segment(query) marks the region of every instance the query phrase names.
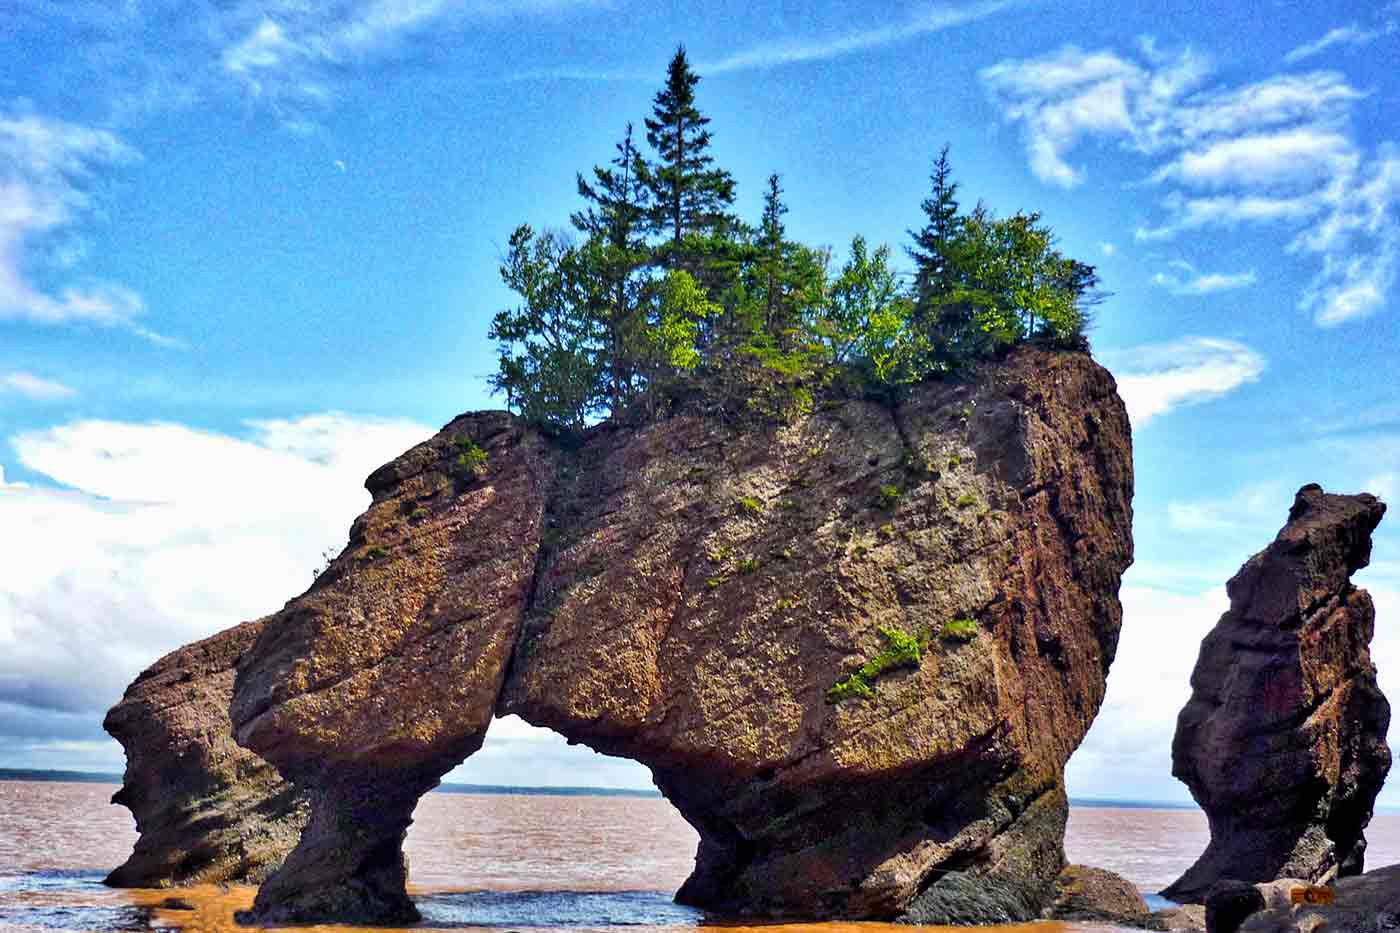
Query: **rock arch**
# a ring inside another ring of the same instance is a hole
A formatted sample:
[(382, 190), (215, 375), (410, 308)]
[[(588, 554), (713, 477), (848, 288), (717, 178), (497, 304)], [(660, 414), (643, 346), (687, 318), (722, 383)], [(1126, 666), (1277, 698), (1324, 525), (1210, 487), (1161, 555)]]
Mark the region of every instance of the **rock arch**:
[(415, 919), (400, 847), (417, 798), (480, 745), (493, 714), (510, 712), (598, 750), (640, 761), (701, 837), (695, 871), (677, 898), (725, 913), (796, 917), (892, 918), (912, 909), (926, 923), (945, 918), (941, 889), (968, 874), (1004, 902), (1008, 919), (1037, 916), (1063, 863), (1063, 767), (1099, 708), (1121, 621), (1118, 581), (1131, 560), (1132, 472), (1128, 420), (1110, 375), (1086, 356), (1023, 348), (966, 383), (924, 384), (895, 408), (849, 399), (779, 426), (738, 425), (704, 412), (684, 412), (647, 426), (599, 426), (569, 449), (501, 412), (463, 416), (368, 479), (373, 505), (353, 526), (350, 544), (309, 591), (271, 619), (240, 663), (229, 709), (236, 741), (276, 766), (310, 801), (311, 817), (297, 847), (258, 893), (253, 920), (397, 923)]

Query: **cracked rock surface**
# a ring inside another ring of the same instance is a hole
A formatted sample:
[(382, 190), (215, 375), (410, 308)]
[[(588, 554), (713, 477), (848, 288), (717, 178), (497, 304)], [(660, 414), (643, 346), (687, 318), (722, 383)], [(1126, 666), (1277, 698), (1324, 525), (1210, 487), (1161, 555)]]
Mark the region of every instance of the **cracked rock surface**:
[(1311, 484), (1298, 492), (1284, 528), (1266, 549), (1248, 560), (1228, 585), (1231, 606), (1202, 643), (1189, 702), (1180, 713), (1173, 744), (1173, 774), (1186, 783), (1208, 817), (1212, 841), (1196, 863), (1162, 894), (1176, 901), (1200, 902), (1215, 883), (1225, 878), (1254, 883), (1292, 877), (1316, 884), (1363, 871), (1364, 831), (1391, 760), (1385, 738), (1391, 715), (1368, 651), (1376, 619), (1370, 594), (1350, 583), (1351, 575), (1369, 563), (1372, 535), (1386, 508), (1372, 495), (1333, 495)]

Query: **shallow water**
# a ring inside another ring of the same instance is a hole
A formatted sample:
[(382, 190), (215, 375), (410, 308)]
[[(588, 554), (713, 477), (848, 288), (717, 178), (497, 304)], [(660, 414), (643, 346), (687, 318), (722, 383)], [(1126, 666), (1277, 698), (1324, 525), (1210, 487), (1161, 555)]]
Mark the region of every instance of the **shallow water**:
[[(645, 926), (649, 933), (688, 931), (708, 922), (702, 913), (674, 904), (670, 897), (691, 870), (697, 836), (669, 804), (658, 798), (430, 794), (421, 801), (407, 843), (411, 890), (425, 918), (420, 931), (472, 928), (479, 930), (607, 930), (622, 926)], [(234, 913), (251, 905), (254, 888), (205, 886), (166, 890), (111, 890), (101, 885), (102, 876), (126, 857), (137, 835), (127, 810), (107, 804), (115, 785), (0, 782), (0, 929), (22, 931), (186, 930), (192, 933), (231, 933)], [(1072, 808), (1066, 843), (1068, 858), (1119, 872), (1150, 894), (1174, 880), (1203, 849), (1208, 836), (1203, 815), (1195, 810)], [(1400, 815), (1380, 814), (1371, 823), (1369, 866), (1400, 862)], [(763, 925), (756, 933), (907, 933), (912, 928), (862, 924)], [(1106, 928), (1038, 922), (1019, 929), (1036, 933), (1079, 933)], [(184, 899), (194, 910), (164, 907), (170, 898)], [(725, 933), (748, 933), (748, 928), (725, 925)], [(348, 929), (300, 926), (299, 931)]]

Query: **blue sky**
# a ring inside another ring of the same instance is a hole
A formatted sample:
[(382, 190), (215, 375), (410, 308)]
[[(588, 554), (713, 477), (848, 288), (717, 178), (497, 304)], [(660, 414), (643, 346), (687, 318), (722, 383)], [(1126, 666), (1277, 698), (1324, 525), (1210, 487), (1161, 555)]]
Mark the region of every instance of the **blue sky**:
[[(0, 7), (0, 528), (0, 766), (118, 769), (122, 756), (98, 724), (131, 676), (167, 649), (278, 607), (300, 590), (364, 505), (363, 476), (461, 411), (490, 406), (488, 318), (508, 301), (495, 268), (514, 225), (561, 226), (577, 204), (573, 174), (608, 158), (627, 121), (641, 123), (678, 41), (695, 63), (719, 161), (739, 179), (739, 211), (756, 219), (765, 176), (782, 173), (791, 235), (842, 254), (854, 233), (901, 247), (920, 214), (931, 156), (947, 142), (965, 204), (1042, 211), (1068, 253), (1096, 265), (1109, 292), (1092, 336), (1095, 354), (1117, 374), (1135, 424), (1137, 564), (1124, 580), (1125, 627), (1104, 710), (1069, 771), (1072, 794), (1184, 800), (1170, 773), (1170, 737), (1199, 641), (1224, 608), (1223, 582), (1278, 530), (1297, 487), (1312, 480), (1338, 491), (1400, 492), (1400, 399), (1394, 372), (1400, 314), (1394, 294), (1400, 259), (1399, 4), (1361, 3), (778, 3), (641, 4), (619, 0), (370, 0), (208, 3), (37, 1)], [(480, 782), (646, 785), (646, 773), (506, 719), (455, 778)], [(1400, 515), (1378, 533), (1374, 566), (1361, 577), (1380, 606), (1374, 653), (1391, 696), (1400, 694)]]

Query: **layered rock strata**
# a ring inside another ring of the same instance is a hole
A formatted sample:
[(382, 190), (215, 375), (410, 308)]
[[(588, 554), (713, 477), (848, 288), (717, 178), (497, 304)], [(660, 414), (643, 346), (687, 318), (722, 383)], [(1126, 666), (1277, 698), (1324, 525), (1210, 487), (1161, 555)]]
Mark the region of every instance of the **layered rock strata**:
[(123, 785), (112, 800), (132, 810), (140, 836), (131, 857), (106, 878), (108, 884), (121, 887), (162, 887), (192, 883), (259, 883), (278, 866), (297, 842), (308, 815), (305, 802), (268, 762), (236, 744), (231, 735), (229, 704), (233, 690), (235, 661), (255, 643), (265, 620), (251, 621), (170, 653), (141, 674), (107, 715), (103, 727), (123, 744), (128, 759)]
[(1377, 684), (1368, 648), (1375, 624), (1371, 596), (1351, 584), (1350, 576), (1369, 562), (1372, 535), (1386, 507), (1371, 495), (1331, 495), (1314, 484), (1299, 490), (1285, 526), (1272, 544), (1249, 560), (1228, 584), (1231, 607), (1204, 640), (1192, 678), (1192, 697), (1180, 714), (1173, 744), (1173, 774), (1186, 783), (1208, 816), (1212, 841), (1197, 862), (1162, 894), (1178, 901), (1200, 901), (1215, 883), (1226, 878), (1255, 883), (1286, 877), (1318, 882), (1361, 872), (1372, 805), (1391, 764), (1385, 738), (1391, 711)]

